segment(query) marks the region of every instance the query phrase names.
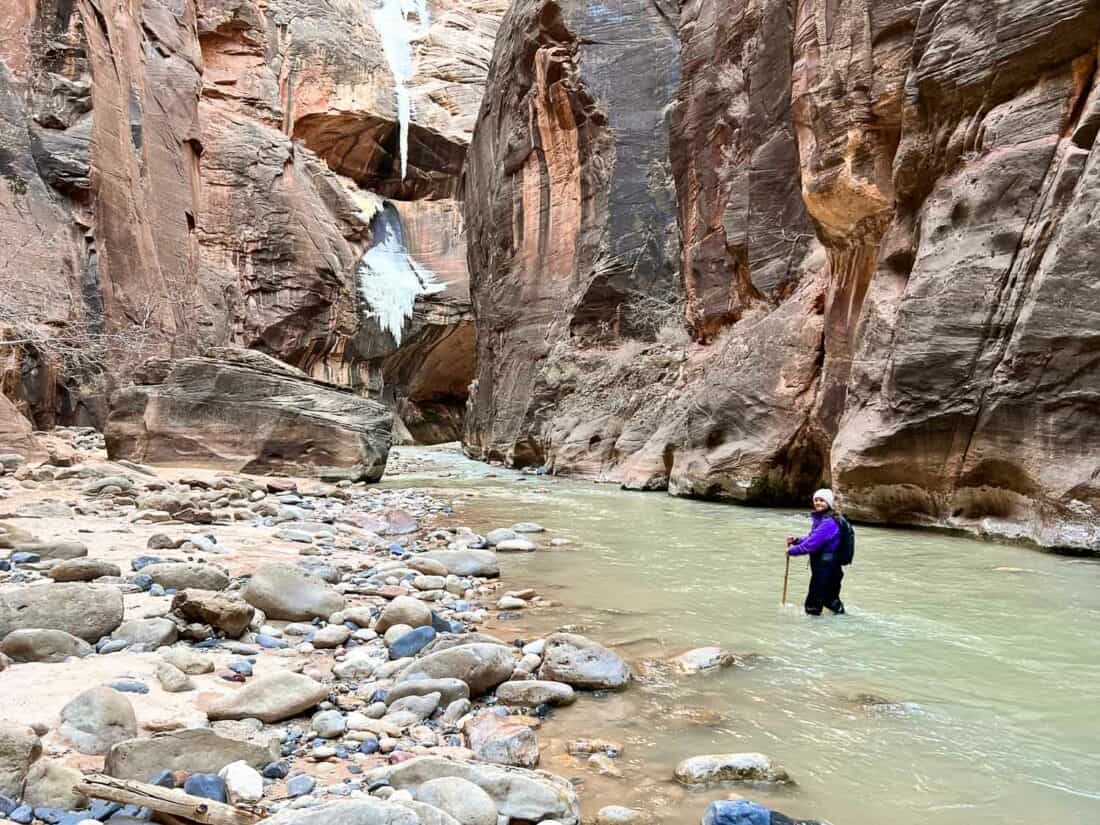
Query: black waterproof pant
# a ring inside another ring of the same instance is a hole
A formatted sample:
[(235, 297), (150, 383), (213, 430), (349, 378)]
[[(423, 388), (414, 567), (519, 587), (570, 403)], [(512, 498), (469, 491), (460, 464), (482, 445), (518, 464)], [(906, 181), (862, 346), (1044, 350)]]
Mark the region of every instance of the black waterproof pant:
[(810, 555), (811, 578), (808, 592), (805, 602), (805, 613), (812, 615), (820, 615), (824, 607), (835, 613), (844, 613), (844, 606), (840, 598), (840, 592), (843, 575), (843, 567), (836, 561), (834, 553), (816, 554)]

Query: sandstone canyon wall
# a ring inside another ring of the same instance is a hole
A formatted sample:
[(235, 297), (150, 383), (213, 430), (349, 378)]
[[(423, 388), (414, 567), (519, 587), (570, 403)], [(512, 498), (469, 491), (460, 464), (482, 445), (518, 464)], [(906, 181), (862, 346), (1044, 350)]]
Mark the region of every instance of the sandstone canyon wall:
[(1100, 1), (1079, 0), (685, 0), (681, 4), (515, 0), (502, 25), (467, 165), (465, 205), (473, 298), (478, 324), (478, 370), (467, 419), (467, 445), (471, 454), (680, 494), (767, 504), (800, 502), (819, 483), (836, 485), (850, 514), (865, 520), (955, 527), (1070, 550), (1100, 550), (1100, 328), (1094, 211), (1100, 96), (1096, 82)]
[[(3, 340), (2, 378), (4, 394), (40, 428), (60, 423), (103, 423), (106, 395), (149, 355), (179, 357), (228, 343), (266, 351), (322, 380), (342, 384), (406, 410), (414, 432), (430, 409), (421, 436), (455, 438), (473, 368), (473, 338), (460, 207), (460, 175), (503, 5), (499, 0), (438, 0), (403, 16), (395, 3), (222, 0), (3, 0), (0, 4), (0, 279)], [(366, 254), (380, 242), (379, 218), (389, 208), (401, 211), (406, 249), (382, 272), (363, 266)], [(382, 300), (400, 304), (396, 331), (385, 328)], [(402, 56), (414, 71), (399, 82)], [(403, 117), (398, 86), (409, 92)], [(429, 281), (447, 285), (441, 292), (424, 288)]]

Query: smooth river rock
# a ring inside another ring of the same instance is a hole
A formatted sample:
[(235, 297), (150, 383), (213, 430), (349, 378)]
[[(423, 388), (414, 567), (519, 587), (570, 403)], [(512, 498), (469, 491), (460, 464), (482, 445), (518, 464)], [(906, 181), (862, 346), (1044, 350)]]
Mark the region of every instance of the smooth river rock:
[(143, 738), (132, 739), (113, 745), (107, 753), (103, 770), (109, 775), (121, 779), (145, 782), (161, 770), (216, 774), (229, 763), (242, 761), (258, 769), (278, 758), (279, 749), (274, 740), (267, 746), (225, 737), (207, 728), (195, 728)]
[(93, 647), (85, 641), (64, 631), (47, 629), (24, 629), (10, 632), (0, 644), (0, 651), (16, 662), (61, 662), (70, 656), (83, 657), (94, 653)]
[(222, 698), (209, 708), (207, 715), (212, 720), (257, 718), (266, 723), (274, 723), (296, 716), (315, 706), (328, 696), (328, 688), (308, 676), (287, 671), (280, 671), (254, 680), (230, 695)]
[(512, 649), (500, 645), (476, 643), (453, 647), (431, 653), (411, 663), (397, 677), (398, 682), (422, 679), (435, 679), (452, 678), (461, 680), (469, 686), (471, 696), (478, 696), (491, 690), (511, 676), (516, 659)]
[(416, 800), (447, 812), (463, 825), (497, 825), (497, 806), (493, 799), (477, 785), (461, 777), (442, 777), (425, 782), (416, 789)]
[(306, 573), (289, 565), (277, 564), (267, 564), (256, 570), (244, 589), (242, 595), (246, 601), (263, 612), (270, 619), (292, 621), (308, 621), (314, 618), (327, 618), (345, 607), (344, 597), (318, 577)]
[(417, 815), (411, 810), (400, 805), (372, 798), (328, 802), (317, 806), (298, 809), (286, 809), (275, 815), (264, 820), (265, 825), (420, 825)]
[(75, 583), (57, 583), (11, 586), (0, 588), (0, 638), (15, 630), (35, 628), (60, 630), (92, 643), (112, 633), (123, 620), (124, 608), (121, 590), (115, 586)]
[(694, 674), (706, 671), (716, 670), (730, 666), (736, 661), (733, 655), (718, 647), (703, 647), (690, 650), (673, 658), (672, 663), (677, 670), (686, 674)]
[(39, 737), (30, 727), (11, 721), (0, 719), (0, 794), (12, 798), (19, 798), (30, 766), (42, 753)]
[(576, 693), (569, 684), (555, 681), (531, 680), (506, 681), (497, 687), (496, 694), (498, 701), (507, 705), (528, 706), (532, 707), (542, 704), (557, 706), (571, 705), (576, 699)]
[(378, 633), (383, 634), (391, 627), (398, 625), (407, 625), (410, 629), (433, 624), (431, 609), (423, 602), (408, 596), (398, 596), (389, 603), (383, 610), (374, 628)]
[(131, 645), (143, 645), (147, 649), (152, 649), (173, 644), (177, 639), (178, 631), (175, 623), (168, 619), (160, 618), (136, 619), (123, 622), (112, 634), (112, 639), (124, 640)]
[(556, 633), (547, 637), (542, 664), (538, 672), (540, 679), (567, 683), (575, 688), (592, 690), (625, 688), (632, 676), (626, 663), (620, 656), (588, 638), (576, 634)]
[(140, 570), (151, 577), (153, 581), (165, 588), (183, 589), (189, 588), (218, 591), (223, 590), (229, 585), (229, 576), (222, 570), (214, 565), (183, 562), (163, 562), (147, 565)]
[(680, 762), (675, 769), (675, 777), (678, 782), (687, 785), (706, 785), (715, 783), (735, 781), (755, 781), (785, 783), (792, 781), (783, 767), (774, 764), (767, 756), (759, 753), (732, 753), (730, 754), (702, 755), (691, 757)]
[(83, 754), (104, 754), (115, 744), (133, 738), (137, 733), (137, 721), (132, 705), (125, 695), (111, 688), (100, 686), (85, 691), (65, 705), (60, 714), (61, 722), (60, 732)]
[(102, 560), (83, 558), (60, 561), (48, 570), (47, 575), (56, 582), (84, 582), (91, 581), (104, 576), (112, 576), (117, 577), (121, 575), (121, 570), (118, 565)]
[(418, 555), (418, 558), (439, 562), (445, 569), (447, 574), (462, 576), (473, 576), (485, 578), (495, 578), (500, 576), (499, 564), (495, 553), (489, 550), (473, 549), (446, 551), (429, 551)]
[(55, 760), (40, 759), (29, 769), (23, 801), (36, 808), (47, 807), (65, 810), (81, 809), (87, 805), (87, 798), (74, 790), (74, 785), (84, 780), (84, 775), (80, 770)]
[(408, 788), (414, 790), (426, 782), (443, 777), (459, 777), (477, 785), (493, 799), (499, 815), (512, 819), (535, 822), (554, 819), (565, 825), (577, 825), (580, 821), (580, 805), (575, 790), (570, 782), (554, 774), (542, 771), (472, 762), (460, 762), (436, 756), (421, 756), (401, 763), (373, 770), (367, 775), (370, 782), (386, 780), (396, 789)]
[(480, 713), (465, 724), (465, 730), (468, 746), (480, 760), (490, 763), (528, 768), (537, 767), (539, 760), (539, 751), (537, 737), (533, 729), (517, 717), (501, 715), (490, 710)]

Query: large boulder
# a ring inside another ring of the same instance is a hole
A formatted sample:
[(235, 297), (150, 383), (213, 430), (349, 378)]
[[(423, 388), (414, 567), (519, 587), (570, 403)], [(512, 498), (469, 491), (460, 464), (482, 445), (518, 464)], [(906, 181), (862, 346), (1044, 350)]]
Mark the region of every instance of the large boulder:
[(142, 573), (150, 576), (154, 582), (166, 588), (182, 589), (189, 588), (217, 591), (223, 590), (229, 585), (229, 577), (225, 571), (213, 565), (188, 562), (159, 562), (147, 565), (141, 569)]
[(254, 680), (231, 694), (217, 701), (206, 713), (211, 720), (235, 720), (253, 718), (272, 724), (295, 716), (315, 706), (328, 696), (328, 688), (308, 676), (287, 671), (280, 671)]
[(64, 631), (48, 629), (23, 629), (10, 632), (0, 644), (0, 651), (16, 662), (61, 662), (71, 656), (82, 657), (90, 655), (95, 651), (89, 643)]
[(60, 583), (11, 586), (0, 588), (0, 638), (17, 629), (34, 628), (61, 630), (89, 642), (95, 642), (114, 631), (123, 620), (124, 610), (122, 594), (119, 588), (106, 585), (90, 585), (79, 583)]
[(173, 599), (172, 610), (188, 622), (198, 622), (210, 625), (234, 638), (239, 637), (249, 626), (255, 614), (255, 608), (238, 597), (212, 591), (191, 588), (180, 591)]
[(580, 821), (580, 807), (576, 792), (571, 783), (559, 776), (543, 771), (470, 762), (459, 762), (436, 756), (422, 756), (394, 765), (377, 769), (367, 774), (370, 782), (385, 780), (395, 788), (415, 790), (426, 782), (443, 777), (459, 777), (477, 785), (493, 799), (499, 815), (517, 820), (537, 822), (545, 820), (556, 820), (565, 825), (577, 825)]
[(277, 473), (377, 481), (383, 473), (391, 440), (392, 415), (383, 405), (331, 384), (314, 380), (301, 371), (260, 352), (230, 348), (216, 348), (201, 357), (184, 358), (173, 363), (166, 373), (151, 375), (146, 379), (157, 383), (137, 384), (114, 393), (105, 432), (109, 456), (150, 463), (198, 464), (251, 473)]
[(104, 772), (119, 779), (147, 782), (161, 770), (183, 771), (189, 773), (216, 774), (227, 765), (240, 760), (254, 767), (261, 768), (278, 757), (279, 749), (274, 740), (266, 746), (222, 736), (209, 729), (197, 728), (124, 741), (112, 746), (105, 757)]
[(576, 634), (556, 633), (547, 638), (542, 665), (539, 670), (539, 679), (562, 682), (579, 689), (599, 690), (604, 689), (620, 689), (626, 686), (632, 676), (625, 661), (615, 653), (587, 638)]
[(319, 578), (291, 566), (280, 564), (267, 564), (257, 569), (241, 593), (248, 603), (261, 610), (269, 619), (293, 621), (306, 621), (316, 618), (327, 618), (345, 607), (345, 600), (336, 590)]
[(38, 736), (30, 727), (5, 720), (0, 720), (0, 794), (8, 797), (17, 798), (21, 795), (30, 765), (41, 755), (41, 744)]
[(114, 744), (133, 738), (137, 733), (137, 721), (132, 705), (125, 695), (108, 687), (101, 686), (86, 690), (65, 705), (60, 714), (61, 722), (60, 732), (83, 754), (105, 754)]
[(417, 815), (411, 810), (396, 804), (376, 799), (365, 798), (331, 802), (304, 809), (286, 809), (263, 821), (268, 825), (360, 825), (420, 825)]
[(428, 654), (408, 665), (397, 677), (398, 682), (422, 679), (434, 679), (453, 678), (461, 680), (469, 686), (471, 696), (477, 696), (491, 690), (511, 676), (516, 660), (514, 650), (501, 645), (476, 643), (453, 647)]
[(417, 559), (432, 561), (439, 563), (445, 568), (447, 574), (462, 576), (473, 576), (487, 578), (495, 578), (500, 575), (499, 564), (496, 554), (490, 550), (474, 549), (452, 550), (430, 551), (416, 555)]
[(758, 753), (734, 753), (696, 756), (681, 761), (675, 769), (675, 777), (678, 782), (687, 785), (707, 785), (716, 783), (736, 781), (786, 783), (791, 781), (786, 771), (780, 766), (776, 765), (765, 755)]

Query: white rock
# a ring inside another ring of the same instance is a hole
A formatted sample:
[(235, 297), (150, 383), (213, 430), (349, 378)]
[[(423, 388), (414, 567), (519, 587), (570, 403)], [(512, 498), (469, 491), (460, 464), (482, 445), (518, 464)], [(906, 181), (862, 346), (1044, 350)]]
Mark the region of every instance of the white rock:
[(230, 804), (252, 804), (257, 802), (263, 797), (263, 779), (260, 773), (243, 761), (236, 761), (226, 766), (219, 771), (219, 776), (225, 781)]

